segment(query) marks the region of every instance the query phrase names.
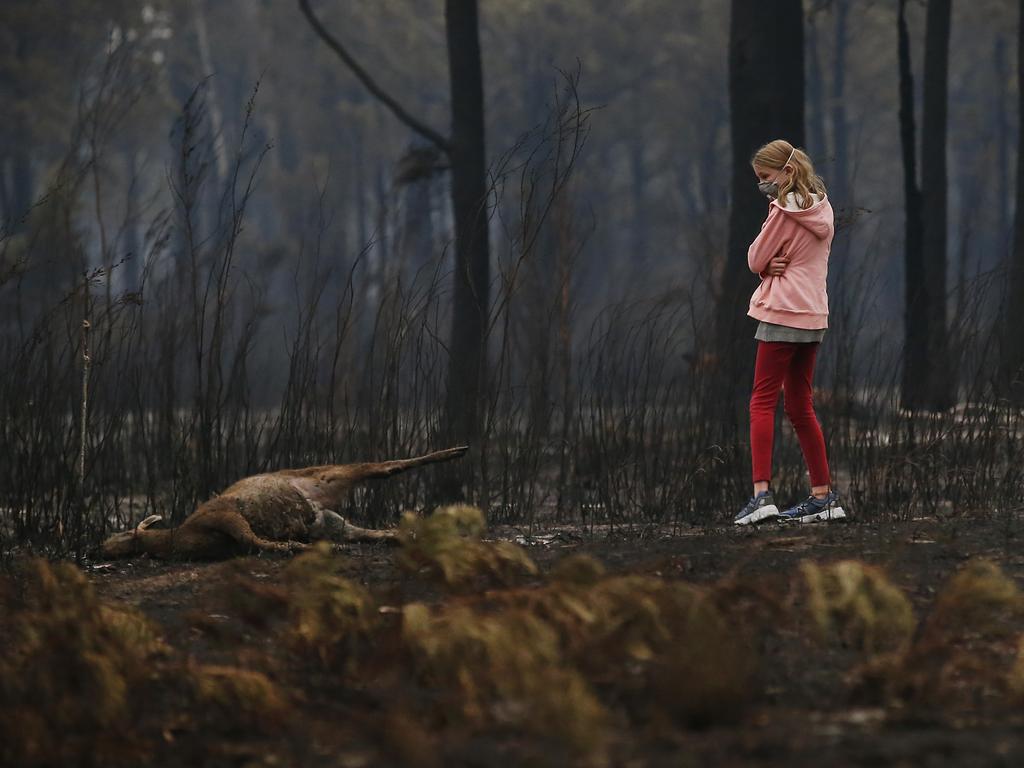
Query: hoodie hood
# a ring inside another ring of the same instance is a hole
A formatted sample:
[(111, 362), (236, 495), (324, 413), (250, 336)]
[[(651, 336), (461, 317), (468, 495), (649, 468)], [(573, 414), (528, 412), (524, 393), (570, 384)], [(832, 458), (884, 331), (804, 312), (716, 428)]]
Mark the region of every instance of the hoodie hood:
[(827, 195), (823, 195), (816, 202), (806, 209), (793, 210), (780, 204), (777, 200), (773, 200), (771, 205), (776, 206), (780, 211), (805, 228), (818, 239), (823, 240), (834, 234), (834, 214)]

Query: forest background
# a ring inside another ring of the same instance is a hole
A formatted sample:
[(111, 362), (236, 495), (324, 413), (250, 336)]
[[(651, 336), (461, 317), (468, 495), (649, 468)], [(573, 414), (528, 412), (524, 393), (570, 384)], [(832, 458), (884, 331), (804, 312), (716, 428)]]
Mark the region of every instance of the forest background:
[[(745, 407), (755, 342), (745, 305), (758, 280), (745, 269), (745, 249), (765, 212), (747, 162), (754, 147), (781, 135), (806, 148), (826, 182), (840, 224), (829, 267), (830, 324), (814, 385), (836, 483), (864, 518), (911, 516), (941, 509), (987, 512), (1020, 502), (1019, 368), (1024, 236), (1017, 242), (1020, 9), (1013, 2), (665, 2), (427, 1), (312, 4), (317, 19), (412, 120), (445, 136), (458, 122), (450, 44), (460, 13), (477, 17), (485, 163), (488, 300), (478, 309), (479, 339), (459, 338), (455, 224), (453, 158), (370, 91), (311, 25), (299, 3), (217, 0), (14, 2), (2, 6), (0, 82), (7, 117), (0, 128), (0, 334), (1, 540), (80, 553), (100, 536), (157, 509), (177, 519), (236, 478), (271, 468), (416, 454), (445, 441), (469, 441), (474, 451), (457, 472), (359, 494), (348, 513), (374, 525), (394, 520), (401, 510), (460, 495), (482, 505), (495, 520), (527, 525), (548, 521), (634, 526), (719, 523), (749, 492)], [(795, 493), (807, 484), (794, 435), (779, 418), (775, 486)]]

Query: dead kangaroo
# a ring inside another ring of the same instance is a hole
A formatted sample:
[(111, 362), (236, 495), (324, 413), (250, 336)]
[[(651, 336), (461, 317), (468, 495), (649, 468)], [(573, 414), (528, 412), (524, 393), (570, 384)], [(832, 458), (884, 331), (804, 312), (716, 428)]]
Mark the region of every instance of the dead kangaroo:
[(105, 558), (127, 557), (147, 553), (155, 557), (185, 559), (220, 559), (252, 552), (286, 552), (305, 548), (310, 541), (328, 540), (337, 542), (395, 540), (395, 531), (365, 529), (354, 526), (334, 511), (353, 487), (366, 480), (383, 479), (416, 467), (462, 457), (468, 448), (462, 446), (403, 460), (342, 465), (328, 465), (286, 470), (244, 478), (200, 506), (176, 529), (155, 529), (150, 526), (163, 519), (158, 515), (147, 517), (135, 529), (113, 535), (104, 542), (101, 551)]

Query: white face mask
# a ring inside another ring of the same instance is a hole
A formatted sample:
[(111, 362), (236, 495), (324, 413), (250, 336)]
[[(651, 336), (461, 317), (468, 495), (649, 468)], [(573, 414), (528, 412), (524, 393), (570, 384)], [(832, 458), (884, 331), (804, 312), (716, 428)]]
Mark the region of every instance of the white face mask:
[(779, 192), (779, 188), (777, 180), (786, 166), (792, 159), (795, 153), (795, 146), (789, 157), (777, 173), (772, 181), (768, 182), (764, 181), (758, 183), (758, 188), (761, 193), (771, 200), (777, 199)]

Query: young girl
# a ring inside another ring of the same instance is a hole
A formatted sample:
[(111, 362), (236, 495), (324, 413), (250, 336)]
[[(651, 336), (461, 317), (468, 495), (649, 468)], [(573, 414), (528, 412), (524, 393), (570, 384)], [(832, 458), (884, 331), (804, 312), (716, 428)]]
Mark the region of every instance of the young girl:
[[(845, 518), (838, 495), (831, 487), (824, 440), (812, 403), (812, 379), (817, 350), (827, 327), (828, 309), (826, 285), (828, 259), (834, 232), (834, 215), (822, 180), (815, 173), (807, 155), (784, 140), (775, 140), (761, 147), (751, 160), (760, 191), (772, 201), (760, 233), (748, 249), (748, 267), (761, 277), (761, 284), (751, 297), (748, 315), (761, 321), (754, 337), (758, 340), (753, 389), (750, 401), (750, 431), (754, 494), (733, 521), (740, 526), (770, 519), (805, 522)], [(784, 408), (799, 440), (810, 475), (811, 495), (805, 500), (780, 513), (770, 488), (774, 417), (780, 389), (784, 390)]]

